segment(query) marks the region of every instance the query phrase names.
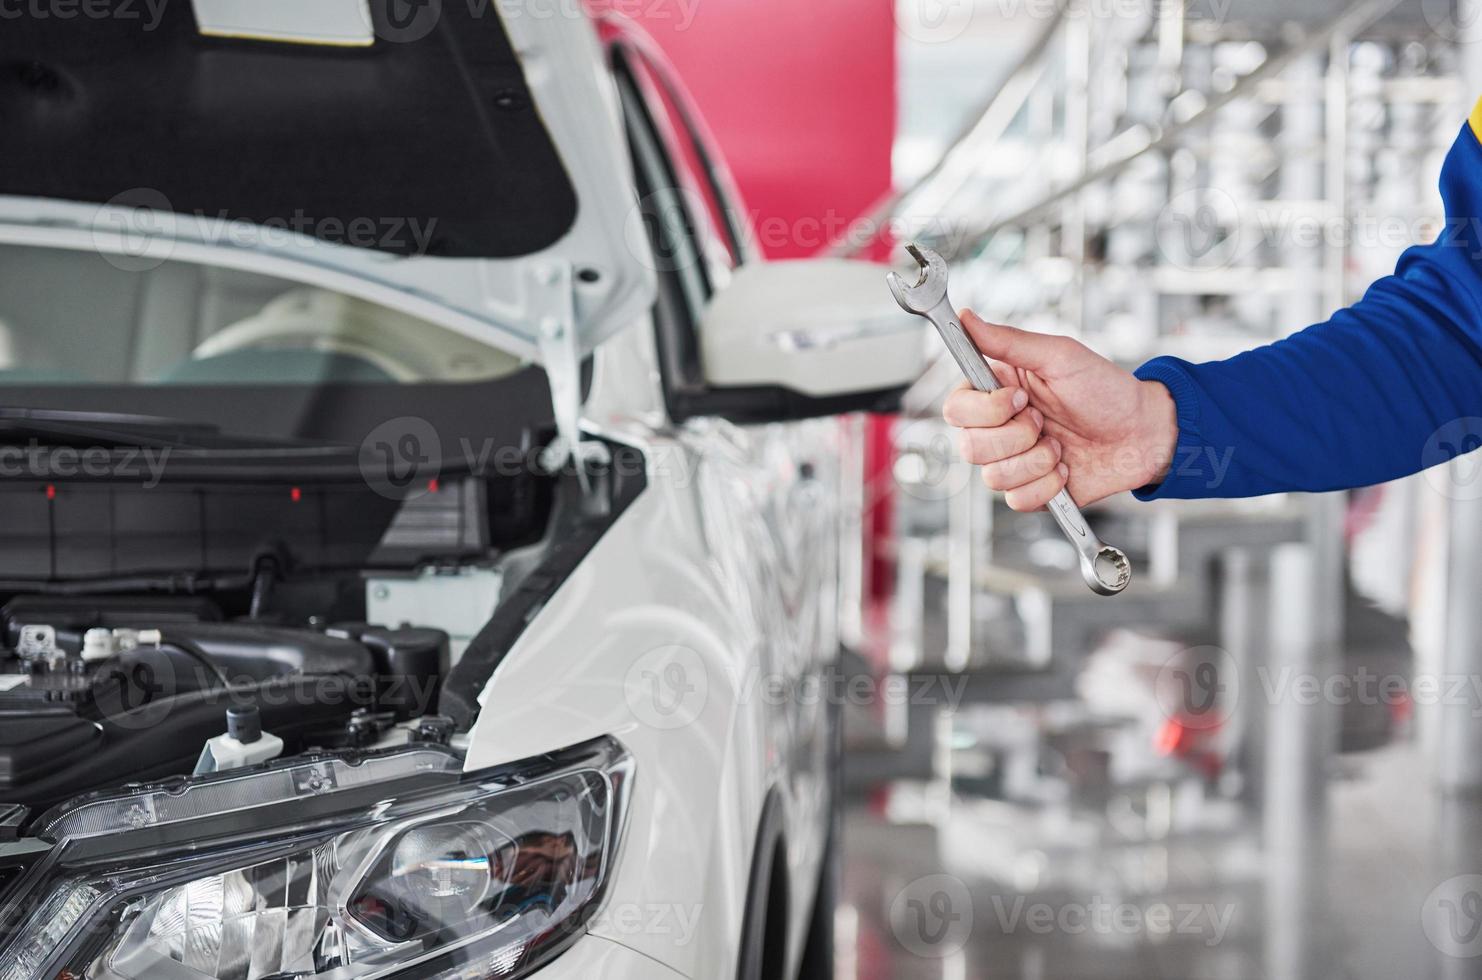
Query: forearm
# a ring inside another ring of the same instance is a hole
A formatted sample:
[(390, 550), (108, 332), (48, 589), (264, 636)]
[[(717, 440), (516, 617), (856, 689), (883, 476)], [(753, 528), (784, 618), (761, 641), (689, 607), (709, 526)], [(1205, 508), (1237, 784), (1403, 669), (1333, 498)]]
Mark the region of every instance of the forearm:
[(1167, 385), (1177, 405), (1178, 434), (1170, 469), (1161, 483), (1138, 493), (1143, 497), (1240, 497), (1287, 491), (1324, 491), (1371, 485), (1419, 471), (1471, 447), (1461, 436), (1482, 434), (1482, 401), (1482, 144), (1474, 127), (1482, 123), (1481, 101), (1470, 123), (1462, 128), (1443, 166), (1440, 185), (1448, 219), (1437, 242), (1407, 250), (1393, 275), (1375, 284), (1361, 302), (1287, 339), (1225, 361), (1197, 366), (1162, 357), (1143, 366), (1137, 376)]
[(1408, 278), (1391, 277), (1376, 284), (1362, 302), (1288, 339), (1221, 362), (1195, 365), (1164, 357), (1144, 365), (1137, 376), (1167, 385), (1178, 409), (1178, 435), (1168, 473), (1160, 484), (1139, 494), (1142, 498), (1244, 497), (1284, 491), (1324, 491), (1370, 485), (1410, 474), (1442, 460), (1427, 455), (1427, 445), (1448, 422), (1482, 414), (1482, 348), (1477, 331), (1457, 324), (1454, 310), (1476, 309), (1470, 298), (1430, 269)]

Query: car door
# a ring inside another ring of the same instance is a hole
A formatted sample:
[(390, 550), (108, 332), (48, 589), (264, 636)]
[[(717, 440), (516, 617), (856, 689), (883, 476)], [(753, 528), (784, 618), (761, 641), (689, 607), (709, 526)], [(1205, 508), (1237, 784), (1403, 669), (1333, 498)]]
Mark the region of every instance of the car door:
[(758, 260), (750, 252), (745, 218), (714, 153), (680, 94), (649, 54), (621, 42), (613, 46), (612, 57), (632, 141), (640, 195), (639, 214), (656, 256), (660, 295), (655, 315), (659, 361), (665, 399), (683, 442), (696, 452), (695, 494), (717, 568), (743, 610), (753, 635), (737, 640), (747, 650), (749, 710), (761, 712), (767, 741), (757, 759), (782, 806), (794, 954), (810, 909), (827, 838), (831, 801), (830, 679), (838, 648), (841, 425), (833, 418), (746, 425), (717, 414), (692, 414), (685, 396), (697, 390), (697, 330), (705, 307), (739, 264)]

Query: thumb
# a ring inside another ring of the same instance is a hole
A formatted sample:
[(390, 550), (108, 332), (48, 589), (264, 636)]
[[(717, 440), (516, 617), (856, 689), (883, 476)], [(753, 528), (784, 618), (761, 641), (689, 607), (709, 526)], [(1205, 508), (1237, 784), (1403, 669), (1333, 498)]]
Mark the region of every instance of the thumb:
[(969, 309), (962, 312), (962, 324), (982, 353), (988, 357), (1014, 367), (1039, 371), (1050, 367), (1064, 356), (1063, 337), (1036, 333), (1007, 326), (988, 323)]

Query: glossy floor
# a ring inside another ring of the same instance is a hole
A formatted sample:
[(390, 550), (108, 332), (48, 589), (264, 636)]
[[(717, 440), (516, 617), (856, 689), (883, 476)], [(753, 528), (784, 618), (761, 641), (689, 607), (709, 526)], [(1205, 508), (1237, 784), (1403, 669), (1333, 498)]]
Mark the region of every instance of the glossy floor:
[(1380, 980), (1482, 977), (1482, 802), (1442, 798), (1430, 789), (1425, 768), (1414, 749), (1402, 747), (1343, 760), (1330, 788), (1328, 818), (1294, 834), (1278, 828), (1288, 854), (1264, 852), (1258, 822), (1236, 808), (1216, 816), (1199, 832), (1150, 841), (1111, 823), (963, 798), (911, 783), (885, 787), (852, 805), (847, 822), (844, 903), (839, 914), (841, 959), (838, 976), (847, 980), (1078, 980), (1084, 978), (1199, 980)]

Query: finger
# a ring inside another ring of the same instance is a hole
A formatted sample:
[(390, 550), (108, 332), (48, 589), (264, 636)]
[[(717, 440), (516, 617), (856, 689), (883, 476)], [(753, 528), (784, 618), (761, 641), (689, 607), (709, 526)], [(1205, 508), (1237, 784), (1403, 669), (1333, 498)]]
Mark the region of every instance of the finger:
[(1007, 492), (1028, 485), (1054, 471), (1060, 464), (1063, 456), (1061, 444), (1053, 438), (1042, 438), (1036, 445), (1026, 452), (1014, 457), (985, 465), (983, 469), (983, 480), (990, 489)]
[(1004, 362), (987, 359), (990, 368), (998, 379), (1000, 384), (1005, 387), (1025, 387), (1024, 372)]
[(1005, 388), (995, 392), (980, 392), (970, 387), (963, 387), (952, 393), (944, 403), (943, 416), (949, 425), (959, 428), (1002, 426), (1028, 405), (1029, 395), (1021, 388)]
[(1021, 413), (1005, 425), (991, 428), (966, 428), (959, 431), (958, 438), (959, 453), (966, 462), (980, 466), (1011, 458), (1029, 450), (1040, 440), (1043, 419), (1033, 408)]
[(1062, 462), (1050, 473), (1028, 484), (1009, 491), (1005, 493), (1005, 500), (1009, 507), (1018, 512), (1033, 512), (1044, 508), (1048, 502), (1064, 489), (1068, 480), (1069, 469)]
[(962, 323), (982, 353), (991, 358), (1019, 368), (1041, 370), (1052, 366), (1066, 356), (1069, 339), (1062, 336), (1040, 334), (1007, 326), (988, 323), (969, 309), (961, 312)]

